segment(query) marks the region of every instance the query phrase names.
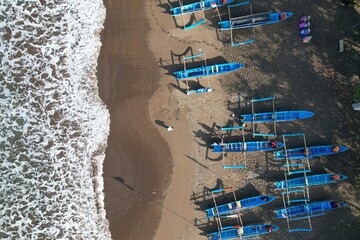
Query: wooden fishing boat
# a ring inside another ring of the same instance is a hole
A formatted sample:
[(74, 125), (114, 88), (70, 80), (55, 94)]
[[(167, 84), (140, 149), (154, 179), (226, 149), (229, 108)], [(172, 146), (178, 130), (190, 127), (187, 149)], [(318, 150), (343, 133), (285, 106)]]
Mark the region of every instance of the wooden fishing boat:
[(260, 13), (244, 16), (234, 18), (230, 18), (230, 20), (224, 21), (219, 22), (220, 28), (220, 30), (229, 30), (233, 29), (250, 28), (277, 23), (281, 21), (285, 20), (292, 16), (294, 14), (291, 12), (266, 12), (264, 13)]
[(222, 64), (217, 64), (209, 66), (203, 66), (198, 68), (188, 69), (184, 70), (186, 71), (180, 71), (174, 72), (175, 78), (175, 80), (180, 80), (185, 79), (196, 78), (214, 75), (222, 74), (231, 72), (239, 69), (245, 66), (244, 64), (240, 63), (226, 63)]
[(299, 205), (281, 209), (275, 210), (276, 218), (285, 218), (291, 220), (295, 220), (303, 218), (318, 216), (323, 215), (328, 211), (343, 207), (347, 205), (346, 203), (340, 202), (326, 201), (322, 201), (324, 202), (317, 202), (306, 204)]
[(176, 16), (184, 14), (190, 14), (198, 12), (216, 8), (217, 7), (221, 7), (231, 3), (235, 1), (233, 0), (199, 0), (201, 1), (197, 2), (180, 6), (180, 7), (171, 8), (172, 13), (173, 12), (172, 16)]
[(282, 160), (286, 158), (286, 157), (291, 160), (292, 159), (296, 159), (313, 158), (315, 157), (328, 155), (340, 153), (345, 151), (349, 149), (348, 148), (343, 146), (331, 145), (324, 145), (322, 146), (317, 146), (305, 147), (290, 149), (285, 150), (277, 151), (274, 152), (274, 160)]
[(243, 210), (252, 208), (266, 204), (276, 199), (275, 198), (274, 196), (255, 196), (257, 197), (253, 197), (245, 199), (234, 201), (230, 203), (225, 204), (211, 208), (204, 210), (207, 214), (207, 218), (235, 213), (239, 212)]
[(275, 182), (275, 189), (278, 190), (282, 190), (292, 188), (298, 188), (309, 187), (327, 184), (338, 182), (347, 178), (347, 176), (338, 174), (334, 174), (328, 173), (330, 174), (323, 174), (315, 175), (304, 177), (296, 178), (283, 181)]
[(233, 226), (223, 227), (221, 231), (219, 232), (214, 232), (206, 235), (208, 236), (210, 240), (220, 240), (241, 239), (249, 239), (249, 238), (253, 239), (259, 235), (267, 234), (271, 232), (279, 231), (279, 227), (275, 225), (265, 224), (259, 224), (255, 225), (251, 225), (242, 227), (240, 226)]
[(308, 118), (314, 116), (314, 113), (309, 111), (277, 111), (275, 112), (256, 113), (254, 114), (242, 114), (241, 117), (241, 121), (244, 123), (249, 123), (253, 122), (255, 123), (276, 122), (292, 121), (296, 120)]
[(272, 141), (255, 141), (253, 142), (238, 142), (217, 144), (217, 143), (212, 144), (213, 148), (213, 152), (245, 152), (266, 151), (270, 151), (278, 148), (282, 148), (285, 144), (276, 141), (274, 147), (272, 147)]

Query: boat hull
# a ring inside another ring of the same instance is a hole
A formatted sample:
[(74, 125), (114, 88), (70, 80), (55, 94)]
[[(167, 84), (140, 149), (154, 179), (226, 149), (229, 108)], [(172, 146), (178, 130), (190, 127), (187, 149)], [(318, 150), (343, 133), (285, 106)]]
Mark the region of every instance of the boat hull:
[(276, 142), (276, 147), (271, 147), (271, 141), (258, 141), (254, 142), (245, 142), (245, 146), (243, 142), (226, 143), (220, 144), (212, 144), (213, 148), (213, 152), (246, 152), (265, 151), (270, 151), (274, 150), (278, 148), (282, 148), (285, 144), (278, 142)]
[(221, 0), (204, 0), (206, 1), (202, 1), (190, 4), (184, 5), (180, 7), (176, 7), (171, 9), (172, 13), (173, 12), (172, 16), (177, 16), (183, 14), (190, 14), (198, 12), (216, 8), (217, 7), (221, 7), (231, 3), (235, 1), (233, 0), (226, 0), (225, 2)]
[(219, 232), (214, 232), (206, 235), (208, 236), (210, 240), (225, 240), (238, 239), (251, 237), (255, 237), (259, 235), (267, 234), (271, 232), (279, 231), (279, 227), (275, 225), (265, 224), (256, 224), (258, 225), (253, 225), (241, 227), (233, 226), (225, 227)]
[(286, 218), (292, 220), (306, 217), (309, 215), (313, 217), (314, 216), (318, 216), (322, 215), (326, 212), (332, 210), (334, 210), (338, 208), (346, 206), (346, 204), (342, 202), (322, 201), (324, 202), (317, 202), (295, 206), (292, 206), (285, 209), (286, 208), (279, 209), (274, 211), (276, 215), (276, 218)]
[(205, 67), (205, 66), (200, 67), (198, 68), (188, 69), (185, 71), (178, 71), (174, 72), (175, 78), (175, 80), (189, 79), (194, 78), (216, 75), (227, 73), (240, 69), (245, 66), (244, 64), (240, 63), (227, 63), (223, 64), (217, 64)]
[[(291, 12), (274, 12), (270, 13), (266, 12), (268, 13), (261, 13), (245, 16), (243, 16), (235, 18), (231, 18), (230, 20), (224, 21), (219, 22), (220, 27), (218, 28), (221, 30), (227, 30), (236, 29), (249, 28), (262, 26), (277, 23), (281, 21), (285, 20), (292, 16), (294, 14)], [(283, 19), (280, 19), (280, 14), (283, 14), (281, 13), (285, 14)]]
[(242, 114), (241, 117), (241, 121), (244, 123), (249, 123), (253, 122), (256, 123), (277, 122), (291, 121), (308, 118), (314, 116), (314, 113), (309, 111), (280, 111), (276, 112), (270, 112), (251, 114)]
[[(329, 145), (325, 145), (321, 146), (317, 146), (307, 147), (307, 151), (305, 151), (305, 147), (299, 148), (290, 149), (286, 150), (286, 154), (285, 154), (285, 150), (277, 151), (274, 152), (274, 160), (281, 160), (285, 159), (287, 153), (287, 158), (291, 160), (294, 159), (314, 158), (315, 157), (329, 155), (340, 153), (345, 151), (349, 149), (348, 148), (343, 146)], [(335, 149), (336, 147), (340, 148), (336, 151), (334, 151), (334, 147)]]
[[(288, 181), (283, 181), (275, 182), (275, 189), (278, 190), (282, 190), (290, 188), (298, 188), (309, 187), (327, 184), (338, 182), (347, 178), (347, 176), (338, 174), (321, 174), (317, 175), (307, 176), (307, 180), (303, 177), (292, 179), (286, 180)], [(339, 177), (339, 179), (334, 179), (335, 175)]]
[(236, 201), (235, 201), (215, 207), (204, 210), (207, 214), (207, 218), (210, 218), (216, 216), (226, 215), (239, 212), (243, 210), (252, 208), (266, 204), (276, 199), (275, 198), (274, 196), (255, 196), (257, 197), (253, 197)]

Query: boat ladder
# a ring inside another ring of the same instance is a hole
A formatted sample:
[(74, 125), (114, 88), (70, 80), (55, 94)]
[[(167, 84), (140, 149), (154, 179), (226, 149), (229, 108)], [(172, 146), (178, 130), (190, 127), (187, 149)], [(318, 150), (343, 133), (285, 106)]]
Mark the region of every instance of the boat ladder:
[(289, 153), (286, 142), (287, 142), (286, 136), (287, 137), (294, 137), (299, 136), (303, 138), (304, 148), (305, 149), (307, 149), (306, 139), (305, 138), (305, 134), (303, 133), (296, 133), (292, 134), (284, 134), (282, 135), (284, 147), (285, 162), (282, 166), (286, 169), (287, 175), (291, 175), (304, 173), (305, 178), (307, 181), (306, 174), (307, 173), (311, 172), (310, 164), (309, 162), (309, 158), (295, 159), (291, 159), (289, 155)]
[[(283, 193), (282, 191), (282, 197), (285, 211), (288, 212), (287, 207), (291, 205), (293, 203), (297, 203), (302, 202), (305, 204), (305, 208), (308, 209), (308, 205), (307, 205), (310, 200), (308, 184), (308, 180), (306, 174), (304, 170), (305, 186), (303, 187), (291, 188), (287, 187)], [(312, 231), (311, 216), (307, 210), (305, 215), (301, 217), (292, 218), (290, 214), (286, 219), (287, 219), (288, 231), (291, 232), (304, 232)], [(308, 227), (306, 228), (291, 228), (291, 221), (299, 220), (301, 219), (307, 219), (308, 221)], [(288, 185), (287, 173), (284, 170), (285, 181)]]
[(251, 105), (252, 112), (251, 116), (252, 120), (252, 128), (253, 136), (274, 137), (278, 136), (277, 135), (276, 130), (276, 121), (274, 120), (269, 122), (273, 122), (273, 133), (268, 133), (256, 132), (256, 127), (257, 121), (264, 122), (269, 118), (267, 114), (265, 116), (264, 114), (266, 113), (255, 113), (255, 103), (260, 102), (268, 101), (272, 101), (272, 111), (270, 117), (273, 118), (273, 116), (276, 116), (275, 107), (275, 101), (274, 103), (275, 97), (265, 97), (267, 98), (254, 99), (250, 100), (252, 107)]
[[(224, 144), (224, 149), (226, 150), (222, 152), (222, 160), (223, 168), (226, 169), (241, 169), (246, 168), (246, 162), (247, 160), (245, 150), (246, 152), (246, 147), (247, 147), (244, 136), (244, 131), (243, 126), (234, 126), (230, 127), (224, 127), (220, 128), (220, 131), (240, 130), (242, 131), (243, 140), (242, 144), (241, 142), (231, 143)], [(244, 157), (245, 164), (235, 164), (229, 165), (225, 164), (225, 153), (228, 154), (227, 152), (242, 152)]]

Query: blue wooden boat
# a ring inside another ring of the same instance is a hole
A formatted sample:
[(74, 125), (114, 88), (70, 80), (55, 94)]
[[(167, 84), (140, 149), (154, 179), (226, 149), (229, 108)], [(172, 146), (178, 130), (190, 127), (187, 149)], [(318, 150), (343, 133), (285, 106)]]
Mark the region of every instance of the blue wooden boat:
[(242, 114), (241, 116), (241, 120), (243, 123), (252, 122), (256, 123), (277, 122), (291, 121), (308, 118), (314, 116), (314, 113), (309, 111), (278, 111), (276, 112), (267, 112), (263, 113), (247, 114)]
[(240, 239), (249, 239), (249, 238), (253, 239), (259, 235), (267, 234), (271, 232), (279, 231), (279, 227), (275, 225), (265, 224), (260, 224), (256, 225), (253, 225), (241, 227), (242, 226), (233, 226), (223, 227), (221, 232), (214, 232), (207, 235), (210, 240), (221, 240)]
[(321, 174), (317, 175), (307, 176), (307, 178), (303, 177), (291, 179), (284, 181), (275, 182), (275, 189), (277, 190), (281, 190), (289, 188), (296, 188), (309, 187), (327, 184), (334, 183), (343, 180), (347, 178), (347, 176), (338, 174)]
[(190, 14), (215, 8), (218, 7), (224, 6), (233, 2), (235, 1), (233, 0), (203, 0), (205, 1), (201, 1), (185, 5), (178, 7), (172, 8), (171, 11), (173, 12), (172, 16), (177, 16), (183, 14)]
[(275, 198), (274, 196), (255, 196), (257, 197), (253, 197), (236, 201), (234, 201), (230, 203), (207, 209), (205, 211), (207, 214), (207, 218), (210, 218), (216, 216), (226, 215), (239, 212), (243, 210), (252, 208), (266, 204), (276, 199)]
[(188, 69), (184, 71), (180, 71), (174, 72), (175, 78), (175, 80), (179, 80), (193, 78), (197, 78), (207, 76), (222, 74), (231, 72), (239, 69), (245, 66), (244, 64), (234, 62), (236, 63), (231, 63), (217, 64), (205, 67), (205, 66), (200, 67), (198, 68)]
[(277, 148), (281, 148), (285, 145), (283, 143), (277, 142), (275, 147), (271, 147), (271, 141), (256, 141), (252, 142), (238, 142), (228, 143), (218, 144), (216, 143), (212, 144), (213, 148), (213, 152), (246, 152), (265, 151), (269, 151), (273, 150)]
[(233, 18), (229, 19), (231, 20), (223, 21), (219, 22), (220, 28), (220, 30), (226, 30), (235, 29), (248, 28), (261, 26), (276, 23), (285, 20), (293, 15), (293, 13), (291, 12), (267, 12), (265, 13), (261, 13), (244, 16)]
[[(345, 151), (349, 149), (348, 148), (343, 146), (331, 145), (325, 145), (323, 146), (313, 146), (305, 148), (305, 147), (291, 149), (287, 149), (286, 152), (288, 159), (296, 159), (311, 158), (328, 155), (340, 153)], [(285, 150), (280, 150), (282, 151), (275, 151), (274, 154), (274, 159), (277, 160), (282, 160), (286, 158), (285, 154)]]
[(326, 201), (322, 201), (324, 202), (317, 202), (306, 204), (299, 205), (281, 209), (277, 210), (274, 211), (276, 215), (276, 218), (286, 218), (290, 220), (295, 220), (299, 219), (306, 218), (309, 216), (311, 217), (323, 215), (328, 211), (343, 207), (347, 205), (346, 203), (340, 202)]

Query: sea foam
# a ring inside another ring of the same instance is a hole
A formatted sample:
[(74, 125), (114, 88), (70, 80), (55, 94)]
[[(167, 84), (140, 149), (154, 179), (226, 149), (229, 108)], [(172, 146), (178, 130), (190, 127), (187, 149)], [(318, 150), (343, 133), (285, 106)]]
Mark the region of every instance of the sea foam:
[(1, 123), (0, 134), (0, 239), (111, 239), (104, 209), (102, 167), (109, 129), (110, 120), (108, 111), (98, 96), (96, 73), (97, 60), (101, 44), (100, 35), (105, 17), (105, 9), (101, 0), (60, 0), (6, 1), (2, 0), (0, 8), (0, 119)]

